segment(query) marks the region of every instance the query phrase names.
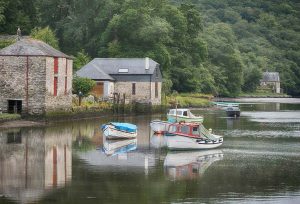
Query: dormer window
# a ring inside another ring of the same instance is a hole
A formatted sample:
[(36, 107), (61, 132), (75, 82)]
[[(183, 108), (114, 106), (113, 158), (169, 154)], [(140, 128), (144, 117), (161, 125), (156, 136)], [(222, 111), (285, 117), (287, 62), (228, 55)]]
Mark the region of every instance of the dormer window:
[(126, 68), (121, 68), (117, 71), (120, 73), (128, 73), (128, 69)]

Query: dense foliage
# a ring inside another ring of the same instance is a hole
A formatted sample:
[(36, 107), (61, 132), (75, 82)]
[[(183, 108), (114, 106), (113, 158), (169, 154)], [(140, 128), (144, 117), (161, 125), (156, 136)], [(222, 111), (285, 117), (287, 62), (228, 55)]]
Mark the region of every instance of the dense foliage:
[(170, 87), (179, 92), (196, 92), (211, 93), (224, 96), (237, 96), (241, 91), (248, 92), (255, 91), (263, 71), (279, 71), (283, 89), (291, 95), (300, 95), (300, 33), (300, 5), (296, 0), (276, 1), (268, 0), (263, 1), (255, 0), (232, 1), (228, 0), (97, 0), (84, 1), (80, 0), (0, 0), (0, 33), (15, 34), (17, 26), (21, 27), (23, 33), (28, 34), (36, 27), (49, 27), (54, 30), (59, 41), (59, 46), (64, 52), (77, 56), (74, 67), (78, 69), (92, 57), (150, 57), (161, 64), (166, 90), (170, 93)]
[[(80, 96), (87, 96), (92, 89), (96, 84), (96, 82), (90, 79), (86, 78), (79, 77), (75, 76), (73, 79), (73, 90), (74, 94), (76, 94)], [(80, 93), (81, 91), (81, 95)]]

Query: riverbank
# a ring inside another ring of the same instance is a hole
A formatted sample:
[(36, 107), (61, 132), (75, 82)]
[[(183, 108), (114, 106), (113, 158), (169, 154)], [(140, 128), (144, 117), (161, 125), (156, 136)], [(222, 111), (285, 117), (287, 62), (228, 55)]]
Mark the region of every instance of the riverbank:
[(83, 102), (80, 107), (76, 104), (73, 104), (72, 110), (68, 111), (61, 111), (49, 112), (44, 115), (35, 116), (29, 115), (23, 115), (22, 117), (18, 114), (0, 114), (0, 128), (22, 127), (35, 126), (46, 125), (47, 123), (64, 121), (69, 120), (78, 120), (92, 118), (99, 118), (109, 116), (123, 116), (146, 115), (160, 113), (166, 113), (169, 108), (174, 108), (177, 103), (177, 107), (184, 108), (203, 108), (207, 109), (212, 107), (212, 103), (211, 103), (213, 96), (204, 94), (194, 93), (187, 94), (172, 94), (172, 95), (163, 97), (162, 105), (155, 105), (138, 103), (128, 104), (114, 104), (106, 102), (90, 103), (92, 102)]
[(234, 102), (249, 103), (278, 103), (295, 104), (300, 104), (300, 98), (257, 98), (252, 98), (243, 97), (239, 98), (216, 98), (213, 100), (218, 101)]

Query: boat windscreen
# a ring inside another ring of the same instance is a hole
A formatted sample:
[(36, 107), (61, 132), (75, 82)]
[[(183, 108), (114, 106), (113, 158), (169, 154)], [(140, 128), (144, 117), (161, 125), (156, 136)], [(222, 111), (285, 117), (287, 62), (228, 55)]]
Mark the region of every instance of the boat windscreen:
[(182, 126), (181, 128), (181, 132), (185, 134), (189, 134), (190, 132), (190, 127), (188, 126)]
[(172, 133), (176, 132), (177, 131), (177, 127), (174, 125), (173, 125), (169, 127), (169, 132)]
[(182, 115), (182, 111), (177, 111), (177, 115), (180, 116)]

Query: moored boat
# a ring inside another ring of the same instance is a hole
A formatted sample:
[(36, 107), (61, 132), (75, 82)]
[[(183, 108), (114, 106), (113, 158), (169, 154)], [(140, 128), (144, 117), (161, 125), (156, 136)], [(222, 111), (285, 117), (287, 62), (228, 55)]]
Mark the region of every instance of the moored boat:
[(133, 124), (128, 123), (111, 122), (101, 126), (104, 136), (108, 139), (124, 139), (135, 138), (137, 135), (137, 126)]
[(176, 123), (169, 126), (169, 129), (165, 136), (168, 136), (167, 143), (168, 148), (172, 150), (186, 150), (205, 149), (209, 149), (216, 148), (222, 145), (223, 143), (223, 137), (218, 135), (213, 134), (212, 132), (207, 130), (202, 124), (196, 123)]
[(170, 109), (167, 115), (168, 121), (169, 122), (173, 123), (178, 122), (195, 122), (202, 123), (204, 119), (202, 116), (196, 116), (188, 109)]
[(227, 107), (226, 109), (226, 113), (228, 117), (239, 117), (240, 115), (240, 109), (237, 107)]

